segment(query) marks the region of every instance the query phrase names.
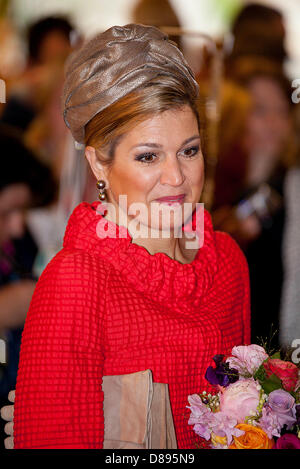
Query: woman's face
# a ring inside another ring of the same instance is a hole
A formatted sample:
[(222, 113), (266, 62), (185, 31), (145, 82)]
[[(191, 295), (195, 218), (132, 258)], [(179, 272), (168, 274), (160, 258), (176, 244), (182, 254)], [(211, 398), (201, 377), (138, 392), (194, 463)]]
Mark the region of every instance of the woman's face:
[(11, 239), (18, 238), (23, 235), (25, 226), (25, 219), (26, 209), (30, 206), (31, 200), (31, 193), (27, 185), (21, 183), (17, 183), (6, 187), (0, 192), (0, 248), (6, 242)]
[[(187, 220), (199, 201), (203, 187), (204, 179), (204, 164), (202, 152), (200, 146), (200, 138), (197, 120), (189, 105), (185, 105), (178, 109), (168, 110), (154, 116), (135, 126), (133, 130), (124, 135), (116, 147), (113, 165), (108, 171), (104, 166), (106, 173), (105, 179), (109, 183), (106, 191), (109, 201), (117, 208), (120, 195), (126, 195), (129, 221), (132, 217), (143, 225), (160, 231), (181, 226), (183, 222)], [(156, 200), (163, 197), (174, 197), (179, 195), (184, 196), (181, 200), (170, 205)], [(129, 213), (130, 206), (135, 203), (141, 203), (146, 211), (137, 215), (138, 212)], [(151, 208), (153, 213), (159, 213), (159, 217), (151, 215)]]
[(291, 122), (289, 104), (280, 86), (276, 81), (266, 77), (259, 77), (252, 79), (249, 85), (249, 89), (253, 102), (253, 106), (247, 121), (245, 140), (245, 144), (246, 150), (250, 153), (258, 153), (271, 156), (276, 159), (282, 150), (291, 130)]
[(64, 61), (71, 52), (71, 47), (70, 42), (67, 37), (63, 33), (58, 30), (53, 30), (46, 35), (43, 39), (40, 45), (39, 54), (38, 60), (40, 64), (49, 64), (55, 61)]

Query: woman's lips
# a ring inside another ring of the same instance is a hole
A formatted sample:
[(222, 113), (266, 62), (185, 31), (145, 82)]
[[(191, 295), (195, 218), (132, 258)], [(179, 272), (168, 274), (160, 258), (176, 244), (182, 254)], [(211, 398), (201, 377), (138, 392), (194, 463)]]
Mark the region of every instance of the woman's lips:
[(185, 198), (185, 194), (182, 194), (178, 196), (170, 196), (157, 199), (155, 199), (156, 202), (169, 204), (170, 205), (178, 203), (182, 204)]

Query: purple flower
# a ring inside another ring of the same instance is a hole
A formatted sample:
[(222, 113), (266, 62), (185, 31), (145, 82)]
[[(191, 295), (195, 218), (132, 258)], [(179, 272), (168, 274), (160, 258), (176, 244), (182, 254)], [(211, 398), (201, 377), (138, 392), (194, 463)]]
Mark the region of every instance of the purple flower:
[(223, 387), (227, 387), (230, 384), (235, 382), (239, 379), (238, 370), (229, 368), (229, 364), (223, 361), (225, 355), (214, 355), (213, 359), (216, 365), (216, 367), (209, 366), (206, 371), (205, 378), (210, 384), (215, 385), (219, 385)]
[(197, 424), (194, 425), (193, 429), (197, 435), (203, 438), (205, 438), (206, 441), (210, 440), (211, 436), (211, 432), (210, 423), (208, 420), (207, 422), (205, 422)]
[(274, 447), (274, 449), (300, 449), (300, 439), (294, 434), (292, 434), (286, 433), (278, 439)]
[(278, 389), (273, 391), (269, 394), (267, 404), (276, 415), (279, 424), (281, 428), (286, 424), (288, 429), (291, 428), (296, 421), (296, 417), (295, 400), (292, 395), (282, 389)]
[(265, 405), (262, 410), (262, 415), (259, 421), (259, 425), (267, 434), (270, 440), (273, 436), (280, 437), (280, 433), (281, 427), (278, 420), (277, 416), (268, 405)]
[(188, 396), (188, 400), (191, 406), (186, 406), (192, 411), (188, 423), (190, 425), (194, 425), (193, 429), (197, 435), (210, 441), (212, 431), (217, 436), (226, 437), (228, 446), (232, 441), (232, 436), (241, 436), (244, 432), (234, 427), (237, 425), (237, 420), (221, 412), (212, 412), (202, 401), (200, 396), (196, 394)]
[(215, 418), (214, 419), (211, 424), (211, 427), (214, 434), (221, 437), (225, 437), (226, 435), (227, 440), (227, 444), (230, 445), (232, 441), (232, 436), (240, 437), (245, 432), (234, 427), (237, 425), (237, 420), (227, 415), (222, 412), (217, 412), (213, 414)]
[(205, 405), (202, 401), (201, 397), (197, 394), (193, 394), (193, 395), (188, 396), (188, 399), (190, 406), (186, 406), (191, 410), (191, 414), (188, 423), (189, 425), (193, 425), (201, 422), (201, 421), (206, 415), (211, 413), (211, 412), (210, 408)]
[(211, 435), (211, 424), (214, 419), (214, 415), (211, 411), (211, 409), (206, 406), (202, 401), (200, 395), (194, 394), (187, 397), (190, 404), (191, 405), (186, 407), (191, 410), (191, 414), (188, 423), (190, 425), (194, 425), (193, 429), (199, 436), (209, 440)]

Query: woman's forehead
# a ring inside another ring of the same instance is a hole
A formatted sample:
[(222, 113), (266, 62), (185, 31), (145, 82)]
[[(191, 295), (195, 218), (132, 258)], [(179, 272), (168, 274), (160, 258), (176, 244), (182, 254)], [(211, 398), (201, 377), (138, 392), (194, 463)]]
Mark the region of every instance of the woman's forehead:
[(137, 124), (130, 130), (124, 136), (121, 143), (130, 145), (137, 141), (139, 144), (146, 143), (154, 143), (158, 144), (164, 142), (179, 141), (184, 140), (198, 133), (197, 119), (190, 107), (188, 105), (178, 109), (171, 109), (154, 115)]

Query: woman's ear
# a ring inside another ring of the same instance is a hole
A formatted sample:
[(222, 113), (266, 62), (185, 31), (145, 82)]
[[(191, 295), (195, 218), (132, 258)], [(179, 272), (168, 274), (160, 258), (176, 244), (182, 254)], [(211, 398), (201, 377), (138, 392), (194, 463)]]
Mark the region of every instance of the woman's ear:
[(85, 149), (85, 156), (91, 168), (91, 169), (97, 180), (102, 179), (107, 179), (104, 168), (97, 155), (97, 150), (93, 147), (88, 145)]

